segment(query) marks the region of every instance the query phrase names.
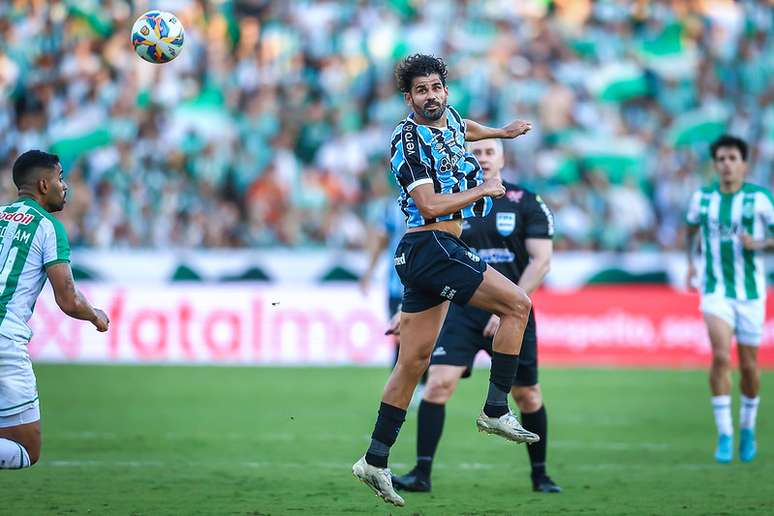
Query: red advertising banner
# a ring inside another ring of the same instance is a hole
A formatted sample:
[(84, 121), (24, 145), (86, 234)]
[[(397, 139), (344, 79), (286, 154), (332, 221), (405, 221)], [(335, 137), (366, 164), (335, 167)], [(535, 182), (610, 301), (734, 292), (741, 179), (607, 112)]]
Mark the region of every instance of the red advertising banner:
[[(539, 358), (542, 364), (563, 365), (689, 367), (708, 367), (711, 359), (711, 348), (699, 306), (699, 294), (680, 292), (667, 287), (631, 285), (590, 287), (570, 292), (540, 291), (533, 295), (538, 330)], [(759, 352), (759, 361), (764, 367), (774, 368), (774, 311), (769, 303), (763, 339)]]
[[(106, 310), (111, 320), (110, 332), (100, 335), (89, 324), (66, 317), (58, 308), (48, 287), (40, 298), (30, 324), (35, 334), (28, 348), (34, 361), (73, 362), (304, 365), (333, 365), (337, 364), (388, 365), (392, 355), (391, 340), (384, 336), (388, 316), (381, 291), (364, 297), (355, 286), (280, 287), (260, 285), (179, 285), (123, 286), (92, 284), (84, 288), (93, 304)], [(586, 288), (572, 292), (540, 291), (534, 295), (541, 365), (569, 366), (708, 367), (711, 350), (698, 306), (698, 295), (677, 292), (665, 287), (617, 286)], [(768, 318), (759, 356), (763, 366), (774, 368), (774, 318)]]

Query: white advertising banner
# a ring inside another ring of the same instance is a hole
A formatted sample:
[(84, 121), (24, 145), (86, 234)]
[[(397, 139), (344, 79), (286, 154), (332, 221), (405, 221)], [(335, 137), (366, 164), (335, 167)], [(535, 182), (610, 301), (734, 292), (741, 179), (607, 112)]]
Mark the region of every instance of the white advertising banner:
[(37, 303), (30, 324), (34, 333), (29, 349), (33, 361), (79, 362), (266, 364), (387, 364), (393, 353), (390, 338), (384, 335), (387, 324), (385, 301), (380, 290), (365, 296), (354, 286), (268, 287), (264, 284), (241, 284), (232, 286), (192, 284), (125, 286), (100, 284), (80, 285), (83, 291), (94, 305), (105, 310), (111, 321), (110, 332), (100, 334), (88, 323), (67, 318), (56, 306), (51, 289), (47, 286)]

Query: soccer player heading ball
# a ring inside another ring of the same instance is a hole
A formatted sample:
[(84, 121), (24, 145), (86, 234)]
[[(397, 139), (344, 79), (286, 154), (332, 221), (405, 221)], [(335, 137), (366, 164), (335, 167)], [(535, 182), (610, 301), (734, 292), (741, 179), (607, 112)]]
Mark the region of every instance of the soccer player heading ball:
[(32, 149), (19, 156), (13, 166), (13, 180), (18, 189), (19, 198), (9, 205), (0, 206), (0, 340), (0, 469), (19, 469), (31, 466), (38, 460), (41, 446), (40, 415), (36, 381), (27, 348), (32, 332), (27, 323), (46, 279), (51, 282), (57, 304), (64, 313), (74, 318), (89, 321), (101, 332), (108, 331), (109, 320), (104, 312), (91, 306), (83, 295), (75, 288), (70, 263), (70, 249), (64, 226), (50, 214), (64, 209), (67, 187), (62, 176), (62, 169), (58, 156)]
[(747, 144), (740, 138), (723, 136), (711, 144), (710, 151), (714, 166), (719, 176), (719, 181), (694, 193), (687, 213), (688, 233), (688, 287), (692, 289), (697, 270), (693, 263), (695, 236), (701, 230), (702, 275), (701, 306), (711, 343), (713, 356), (710, 374), (713, 410), (719, 435), (714, 458), (721, 463), (731, 463), (733, 452), (733, 429), (731, 411), (730, 351), (732, 338), (736, 336), (741, 378), (740, 442), (739, 455), (743, 462), (752, 461), (756, 454), (755, 424), (759, 399), (760, 374), (757, 362), (757, 352), (762, 338), (765, 319), (766, 282), (762, 251), (774, 248), (774, 238), (766, 237), (774, 231), (774, 199), (768, 190), (745, 181), (747, 169)]
[(390, 448), (396, 440), (417, 382), (427, 367), (450, 301), (460, 305), (470, 304), (498, 316), (501, 322), (494, 337), (489, 389), (481, 412), (475, 422), (479, 430), (519, 442), (536, 442), (539, 437), (523, 428), (508, 406), (508, 398), (518, 366), (518, 358), (531, 307), (530, 299), (524, 291), (485, 262), (459, 239), (463, 219), (487, 216), (492, 206), (492, 199), (504, 196), (506, 191), (499, 177), (484, 179), (482, 169), (474, 155), (466, 150), (465, 142), (493, 138), (515, 138), (532, 129), (529, 122), (517, 120), (501, 128), (491, 128), (463, 118), (448, 104), (447, 68), (441, 59), (429, 55), (415, 54), (400, 62), (395, 70), (398, 85), (412, 111), (396, 128), (391, 138), (391, 170), (401, 188), (400, 202), (409, 226), (395, 252), (394, 264), (404, 286), (400, 325), (401, 345), (398, 361), (385, 387), (370, 445), (365, 455), (353, 465), (353, 474), (388, 503), (403, 506), (405, 502), (394, 490), (387, 465)]

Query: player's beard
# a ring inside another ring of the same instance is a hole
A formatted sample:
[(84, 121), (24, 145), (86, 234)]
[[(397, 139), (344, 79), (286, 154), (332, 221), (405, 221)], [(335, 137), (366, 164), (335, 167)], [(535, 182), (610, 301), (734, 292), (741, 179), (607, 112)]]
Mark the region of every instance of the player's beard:
[[(420, 108), (417, 106), (415, 106), (425, 119), (432, 121), (437, 121), (444, 115), (447, 105), (445, 100), (433, 105), (429, 106), (426, 104)], [(439, 106), (434, 111), (430, 111), (426, 108), (430, 107), (434, 107)]]

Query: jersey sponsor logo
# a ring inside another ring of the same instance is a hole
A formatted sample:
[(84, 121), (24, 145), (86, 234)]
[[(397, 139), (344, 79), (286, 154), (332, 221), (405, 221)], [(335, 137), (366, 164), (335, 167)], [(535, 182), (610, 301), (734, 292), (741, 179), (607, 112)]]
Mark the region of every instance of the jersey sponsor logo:
[(470, 251), (465, 251), (469, 259), (475, 263), (477, 263), (479, 262), (481, 258), (477, 255), (474, 253)]
[(35, 218), (33, 214), (16, 212), (17, 213), (4, 213), (0, 214), (0, 221), (7, 221), (19, 223), (21, 225), (27, 225), (32, 222)]
[(468, 230), (471, 229), (471, 225), (470, 225), (469, 221), (464, 219), (462, 222), (461, 227), (462, 231)]
[(432, 356), (445, 356), (447, 353), (443, 346), (439, 346), (433, 351)]
[(477, 250), (480, 257), (487, 263), (509, 263), (515, 261), (515, 254), (506, 248), (488, 248), (486, 249), (481, 249)]
[(743, 232), (741, 225), (735, 222), (729, 225), (719, 223), (717, 220), (709, 219), (707, 225), (708, 231), (710, 238), (716, 238), (722, 240), (733, 240), (735, 236), (739, 235)]
[(457, 291), (448, 286), (445, 286), (442, 291), (441, 290), (440, 296), (445, 298), (449, 300), (452, 300)]
[(498, 212), (496, 215), (496, 228), (499, 234), (503, 236), (508, 236), (514, 231), (516, 222), (516, 214), (513, 212)]
[(411, 154), (415, 153), (416, 147), (414, 140), (414, 134), (409, 130), (404, 130), (404, 141), (405, 149), (407, 154)]
[(405, 265), (406, 263), (405, 253), (403, 253), (399, 256), (394, 257), (394, 265), (397, 266)]

